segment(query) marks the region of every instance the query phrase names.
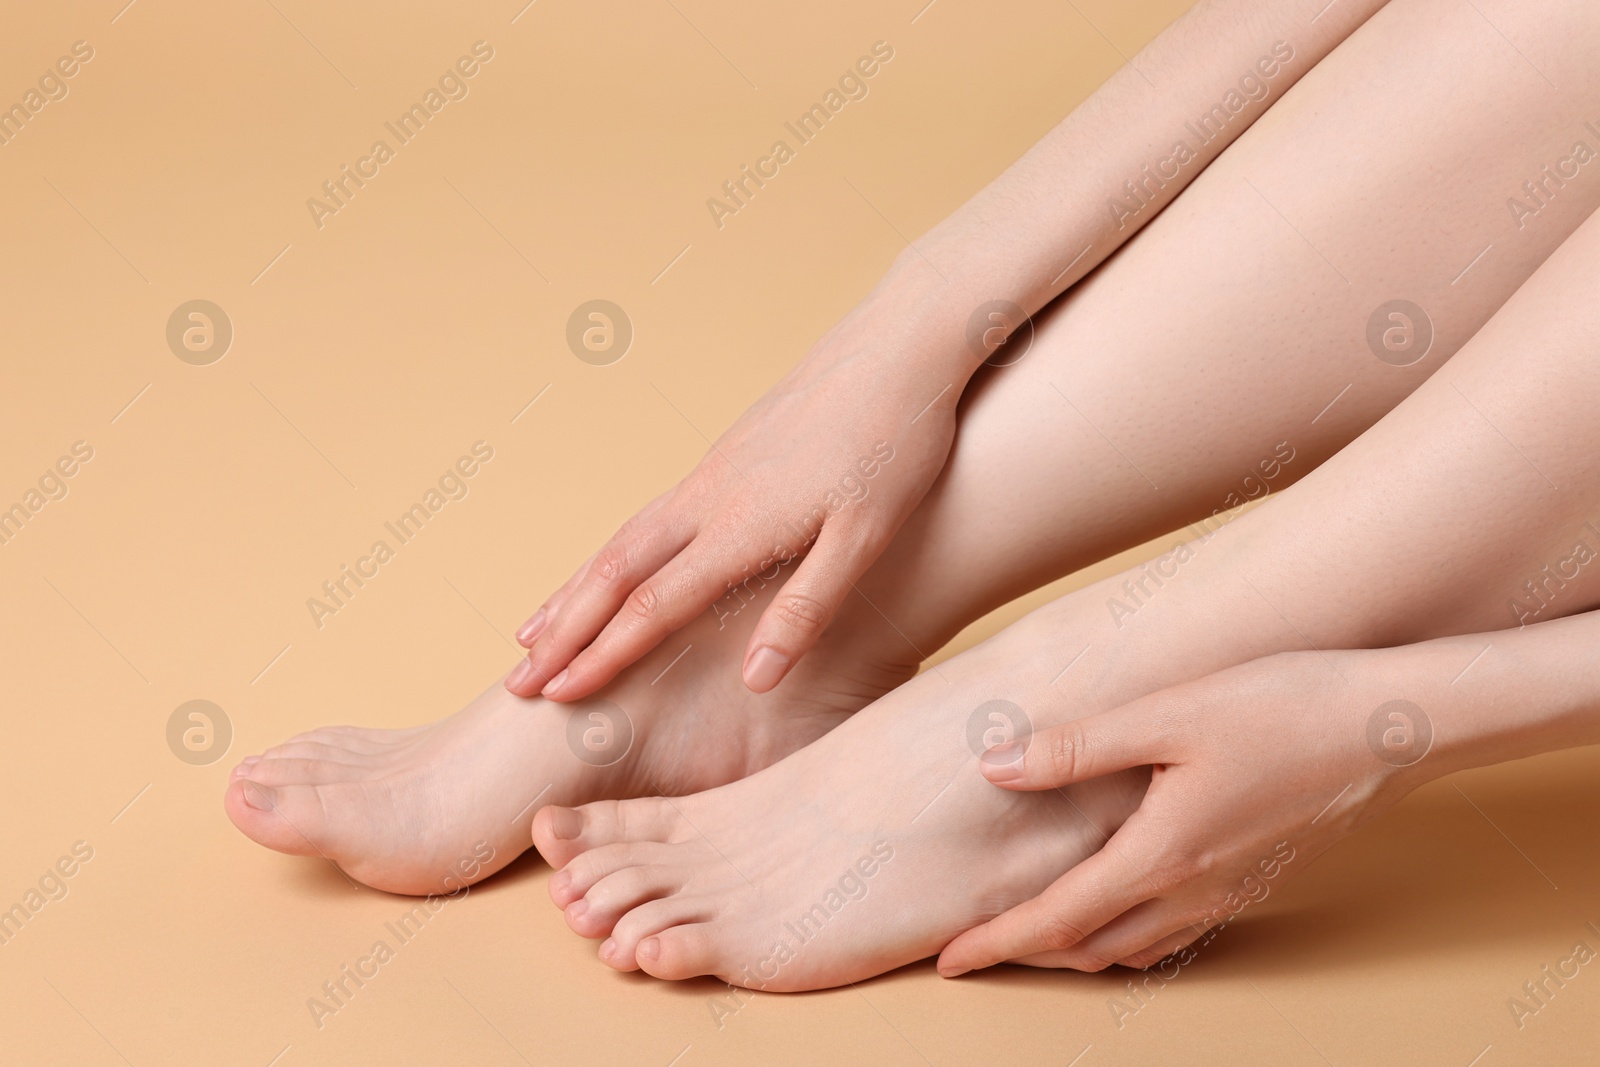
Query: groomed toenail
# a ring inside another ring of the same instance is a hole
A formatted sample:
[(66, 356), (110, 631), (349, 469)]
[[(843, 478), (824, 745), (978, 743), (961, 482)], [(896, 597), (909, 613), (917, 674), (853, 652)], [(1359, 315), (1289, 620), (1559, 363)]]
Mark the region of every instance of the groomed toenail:
[(248, 780), (243, 783), (242, 794), (244, 802), (249, 806), (259, 811), (272, 811), (275, 806), (275, 798), (272, 789)]
[(244, 758), (241, 762), (246, 766), (251, 766), (263, 759), (261, 755), (251, 755)]
[(556, 839), (566, 841), (575, 839), (581, 834), (583, 822), (582, 817), (575, 811), (571, 809), (552, 807), (549, 819), (549, 825), (551, 833)]
[(599, 957), (608, 961), (615, 954), (617, 947), (614, 938), (608, 938), (602, 944), (599, 950)]
[(549, 887), (552, 896), (563, 896), (570, 887), (573, 878), (568, 871), (563, 870), (558, 872), (552, 877)]
[(658, 937), (649, 937), (642, 941), (636, 951), (636, 955), (640, 958), (654, 961), (660, 957), (660, 942)]
[(568, 918), (574, 920), (581, 918), (589, 909), (589, 902), (584, 898), (580, 898), (567, 906), (566, 913)]

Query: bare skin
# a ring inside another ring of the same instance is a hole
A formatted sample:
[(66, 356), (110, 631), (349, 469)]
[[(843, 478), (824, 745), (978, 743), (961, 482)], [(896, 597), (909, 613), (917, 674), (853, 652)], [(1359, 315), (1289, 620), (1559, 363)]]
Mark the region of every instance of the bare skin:
[[(731, 595), (596, 694), (628, 711), (637, 747), (609, 770), (582, 763), (567, 746), (568, 708), (489, 690), (455, 716), (408, 732), (335, 727), (303, 735), (250, 761), (226, 793), (228, 815), (254, 840), (283, 852), (330, 857), (362, 882), (397, 892), (437, 892), (451, 866), (480, 840), (495, 844), (496, 869), (528, 845), (529, 802), (575, 804), (606, 797), (688, 793), (737, 779), (799, 748), (911, 675), (920, 661), (984, 612), (1084, 565), (1299, 478), (1382, 415), (1446, 359), (1598, 200), (1600, 188), (1573, 183), (1520, 233), (1499, 213), (1502, 194), (1566, 120), (1541, 118), (1542, 83), (1528, 84), (1515, 52), (1492, 56), (1504, 85), (1479, 75), (1446, 101), (1407, 83), (1403, 59), (1417, 28), (1403, 22), (1381, 36), (1365, 31), (1310, 74), (1117, 255), (1041, 317), (1032, 347), (1020, 364), (984, 373), (967, 392), (949, 465), (803, 663), (816, 663), (760, 698), (739, 681), (745, 647), (776, 586)], [(1438, 328), (1427, 356), (1408, 368), (1380, 362), (1362, 341), (1371, 310), (1397, 292), (1425, 305)], [(1422, 165), (1448, 168), (1455, 176), (1423, 214), (1390, 194)], [(1434, 101), (1402, 124), (1374, 131), (1358, 116), (1420, 98)], [(1370, 144), (1371, 164), (1355, 175), (1337, 170), (1353, 142)], [(1380, 14), (1431, 20), (1434, 5), (1396, 3)], [(1497, 246), (1454, 285), (1450, 283), (1484, 241)], [(1147, 314), (1151, 290), (1163, 293), (1164, 315)], [(694, 649), (655, 682), (686, 645)], [(1515, 112), (1516, 124), (1482, 119)], [(760, 595), (730, 620), (731, 606)]]
[[(533, 830), (542, 853), (562, 865), (550, 891), (576, 933), (605, 938), (599, 956), (611, 966), (674, 979), (702, 975), (768, 990), (814, 989), (854, 981), (935, 953), (962, 932), (1039, 894), (1064, 870), (1095, 853), (1134, 808), (1148, 771), (1127, 771), (1054, 790), (1017, 792), (994, 787), (981, 772), (971, 723), (987, 721), (995, 700), (1009, 701), (1045, 730), (1187, 680), (1283, 651), (1380, 647), (1506, 626), (1527, 615), (1512, 604), (1549, 561), (1567, 558), (1600, 507), (1600, 428), (1592, 417), (1600, 398), (1600, 306), (1591, 298), (1600, 267), (1600, 215), (1575, 234), (1450, 364), (1370, 431), (1295, 487), (1152, 571), (1138, 569), (1055, 601), (982, 645), (901, 687), (809, 747), (742, 781), (690, 797), (617, 801), (539, 812)], [(1037, 904), (989, 937), (1028, 948), (1018, 962), (1084, 966), (1072, 928), (1051, 924), (1052, 909)], [(1600, 606), (1600, 568), (1589, 567), (1565, 582), (1538, 613), (1552, 619)], [(1094, 862), (1100, 877), (1129, 863), (1156, 896), (1180, 886), (1180, 868), (1145, 869), (1114, 848)], [(1131, 617), (1107, 611), (1108, 602), (1132, 597), (1124, 581), (1143, 592)], [(1150, 927), (1125, 944), (1129, 955), (1173, 933)], [(994, 962), (979, 943), (950, 967)]]

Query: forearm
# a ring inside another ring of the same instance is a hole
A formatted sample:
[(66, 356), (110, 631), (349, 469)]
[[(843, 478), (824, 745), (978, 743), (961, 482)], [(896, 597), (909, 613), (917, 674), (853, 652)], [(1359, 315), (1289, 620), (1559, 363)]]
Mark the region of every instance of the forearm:
[(1105, 259), (1164, 207), (1213, 159), (1305, 73), (1387, 1), (1339, 0), (1317, 14), (1316, 5), (1297, 0), (1202, 0), (1124, 66), (1010, 168), (899, 256), (867, 304), (921, 335), (908, 348), (936, 361), (953, 376), (970, 375), (986, 356), (966, 336), (973, 311), (988, 300), (1005, 300), (1030, 316)]
[(1422, 709), (1432, 730), (1432, 746), (1414, 768), (1427, 780), (1457, 771), (1573, 747), (1600, 743), (1600, 614), (1599, 610), (1515, 629), (1443, 639), (1371, 653), (1375, 681)]

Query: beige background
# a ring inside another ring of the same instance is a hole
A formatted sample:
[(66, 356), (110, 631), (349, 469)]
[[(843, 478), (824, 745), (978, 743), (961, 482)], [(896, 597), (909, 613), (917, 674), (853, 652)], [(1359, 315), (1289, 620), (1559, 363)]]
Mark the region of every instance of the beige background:
[[(320, 1031), (305, 1003), (410, 904), (348, 883), (330, 865), (267, 853), (233, 831), (218, 802), (231, 763), (296, 731), (331, 721), (402, 726), (441, 717), (515, 661), (507, 633), (624, 517), (686, 470), (718, 432), (865, 291), (898, 251), (1019, 154), (1186, 5), (1180, 0), (1007, 3), (735, 4), (719, 0), (351, 5), (103, 0), (8, 6), (0, 42), (0, 104), (19, 98), (78, 39), (96, 55), (0, 154), (4, 388), (0, 393), (0, 507), (17, 500), (79, 439), (95, 457), (0, 553), (6, 739), (0, 749), (0, 908), (17, 901), (80, 839), (95, 855), (0, 953), (0, 1059), (21, 1064), (591, 1063), (1274, 1063), (1536, 1064), (1591, 1055), (1600, 966), (1590, 965), (1519, 1032), (1505, 1001), (1600, 923), (1596, 753), (1570, 753), (1436, 783), (1267, 900), (1119, 1030), (1107, 1005), (1131, 975), (1000, 971), (946, 984), (925, 963), (842, 992), (752, 999), (716, 1025), (711, 980), (670, 985), (611, 973), (546, 902), (544, 865), (530, 857), (443, 911)], [(719, 232), (704, 202), (880, 38), (897, 53), (856, 101)], [(304, 603), (479, 438), (497, 455), (446, 511), (319, 631)], [(469, 88), (319, 231), (304, 204), (480, 38), (496, 50)], [(637, 330), (631, 352), (613, 367), (586, 366), (564, 347), (566, 316), (595, 296), (626, 307)], [(204, 368), (179, 362), (164, 341), (168, 315), (193, 297), (218, 302), (237, 330), (225, 359)], [(236, 729), (227, 759), (195, 768), (168, 751), (164, 727), (175, 706), (198, 697), (219, 703)]]

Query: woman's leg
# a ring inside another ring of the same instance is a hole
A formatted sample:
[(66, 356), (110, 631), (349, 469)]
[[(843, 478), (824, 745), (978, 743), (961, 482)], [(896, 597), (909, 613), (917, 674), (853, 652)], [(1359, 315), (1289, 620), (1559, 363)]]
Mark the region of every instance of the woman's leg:
[[(1480, 205), (1494, 202), (1519, 157), (1535, 158), (1547, 135), (1539, 86), (1518, 81), (1515, 52), (1486, 56), (1458, 111), (1442, 99), (1377, 132), (1329, 119), (1305, 128), (1308, 115), (1371, 113), (1392, 99), (1415, 101), (1435, 72), (1405, 73), (1417, 28), (1404, 20), (1377, 34), (1365, 29), (1316, 69), (1121, 253), (1042, 320), (1028, 356), (974, 387), (948, 471), (802, 668), (770, 695), (750, 694), (739, 680), (739, 656), (769, 589), (741, 588), (586, 704), (560, 707), (513, 697), (494, 684), (460, 713), (435, 725), (400, 732), (331, 728), (299, 736), (246, 767), (227, 792), (228, 814), (254, 840), (283, 851), (330, 857), (362, 881), (393, 891), (436, 892), (482, 841), (495, 859), (469, 862), (474, 880), (505, 864), (526, 846), (534, 802), (573, 804), (601, 797), (688, 793), (740, 777), (805, 744), (910, 675), (922, 657), (990, 608), (1087, 563), (1269, 488), (1286, 486), (1420, 382), (1525, 275), (1532, 253), (1485, 255), (1456, 289), (1457, 246), (1435, 237), (1440, 228), (1476, 239)], [(1438, 329), (1426, 358), (1406, 369), (1380, 362), (1362, 340), (1371, 306), (1393, 291), (1428, 307)], [(1389, 191), (1406, 170), (1433, 166), (1460, 172), (1427, 212), (1389, 210)], [(1545, 251), (1573, 224), (1568, 204), (1600, 200), (1575, 183), (1516, 247)], [(1330, 181), (1355, 135), (1368, 137), (1362, 171)], [(1480, 25), (1461, 22), (1444, 43), (1463, 50), (1483, 45)], [(1486, 123), (1483, 109), (1523, 111), (1518, 124)], [(1377, 282), (1351, 265), (1384, 262)], [(1321, 255), (1349, 271), (1351, 293)], [(1313, 418), (1346, 384), (1351, 387), (1324, 416)], [(606, 739), (626, 754), (590, 751)], [(1160, 294), (1160, 317), (1148, 314), (1153, 289)], [(1292, 224), (1261, 198), (1279, 201)]]
[(770, 989), (816, 988), (856, 980), (932, 954), (962, 930), (1038, 893), (1065, 869), (1095, 850), (1136, 804), (1146, 778), (1132, 771), (1055, 791), (1019, 794), (994, 788), (976, 771), (978, 754), (1026, 726), (1060, 723), (1247, 660), (1289, 650), (1374, 647), (1490, 630), (1600, 606), (1600, 302), (1599, 213), (1581, 228), (1450, 363), (1377, 425), (1295, 487), (1204, 541), (1056, 601), (985, 643), (896, 690), (802, 751), (740, 782), (674, 801), (644, 799), (540, 811), (534, 837), (547, 858), (565, 865), (550, 887), (577, 933), (608, 937), (600, 955), (614, 966), (676, 979), (701, 974)]

